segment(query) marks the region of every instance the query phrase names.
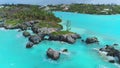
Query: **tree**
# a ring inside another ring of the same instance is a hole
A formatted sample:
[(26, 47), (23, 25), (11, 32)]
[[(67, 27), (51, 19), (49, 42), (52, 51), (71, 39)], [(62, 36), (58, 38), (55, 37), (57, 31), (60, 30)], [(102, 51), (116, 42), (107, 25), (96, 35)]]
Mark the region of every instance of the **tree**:
[(71, 29), (71, 23), (68, 19), (66, 23), (65, 22), (66, 26), (66, 31), (70, 31)]

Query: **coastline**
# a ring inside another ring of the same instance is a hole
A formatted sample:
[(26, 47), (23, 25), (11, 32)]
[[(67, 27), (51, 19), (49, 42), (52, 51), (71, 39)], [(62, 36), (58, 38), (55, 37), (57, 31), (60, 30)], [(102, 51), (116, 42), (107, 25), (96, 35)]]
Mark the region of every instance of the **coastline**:
[[(48, 51), (46, 50), (50, 47), (57, 49), (55, 50), (58, 50), (62, 48), (63, 48), (65, 44), (65, 49), (66, 48), (68, 48), (68, 50), (71, 50), (69, 52), (74, 54), (70, 55), (73, 59), (75, 59), (79, 59), (78, 60), (73, 61), (73, 62), (78, 61), (76, 62), (81, 62), (81, 64), (84, 60), (81, 61), (81, 59), (82, 58), (83, 59), (84, 56), (86, 58), (84, 59), (90, 60), (86, 62), (88, 62), (94, 60), (93, 58), (95, 58), (97, 60), (101, 61), (102, 60), (103, 61), (103, 59), (100, 59), (99, 57), (99, 60), (97, 56), (97, 58), (95, 57), (96, 55), (99, 56), (97, 53), (94, 57), (91, 58), (90, 56), (90, 52), (91, 54), (93, 53), (94, 54), (95, 52), (96, 51), (92, 52), (91, 48), (92, 48), (92, 45), (90, 45), (90, 46), (86, 44), (85, 40), (84, 39), (82, 43), (81, 39), (79, 39), (78, 35), (76, 39), (75, 40), (78, 42), (74, 42), (73, 45), (76, 45), (74, 46), (69, 46), (70, 45), (72, 44), (70, 44), (64, 43), (66, 44), (62, 43), (59, 42), (59, 38), (53, 37), (53, 39), (52, 41), (51, 42), (53, 41), (53, 43), (51, 44), (50, 45), (48, 41), (47, 46), (45, 41), (47, 40), (41, 42), (40, 40), (41, 43), (40, 44), (37, 42), (38, 43), (34, 45), (38, 45), (40, 46), (34, 46), (37, 48), (38, 47), (39, 50), (37, 51), (36, 49), (36, 52), (40, 51), (39, 52), (42, 54), (38, 57), (42, 56), (41, 60), (42, 58), (42, 60), (47, 58), (44, 56), (46, 56), (46, 52), (44, 51)], [(95, 47), (100, 46), (97, 44), (96, 43), (97, 42), (95, 37), (94, 39), (93, 37), (93, 41), (95, 38), (95, 40), (96, 41), (91, 42), (93, 43), (93, 48), (94, 46), (94, 42), (95, 42), (95, 44), (96, 46)], [(79, 52), (80, 49), (83, 50), (85, 49), (81, 49), (85, 47), (86, 47), (85, 50), (86, 50), (88, 50), (84, 52), (84, 51)], [(55, 44), (53, 40), (55, 40), (56, 41), (57, 39), (57, 43), (58, 42), (61, 44), (58, 45), (55, 41)], [(86, 64), (83, 64), (83, 67), (87, 67)], [(49, 30), (49, 27), (48, 30), (44, 30), (48, 32), (52, 30)], [(59, 60), (55, 62), (63, 61), (61, 60), (57, 59)], [(44, 45), (42, 48), (41, 44), (45, 44)], [(103, 63), (106, 63), (107, 66), (107, 63), (109, 64), (110, 63), (106, 62)], [(96, 63), (93, 63), (97, 65), (97, 63), (100, 63), (98, 62)], [(76, 67), (78, 66), (75, 66), (76, 64), (72, 66)], [(66, 58), (64, 60), (68, 59), (65, 57), (67, 56), (63, 57)], [(69, 62), (70, 60), (69, 61), (65, 61), (65, 62)], [(77, 58), (80, 57), (81, 57), (80, 59)], [(47, 64), (51, 64), (53, 63), (49, 63)], [(36, 31), (37, 30), (33, 31), (36, 32)], [(62, 46), (61, 47), (62, 44), (64, 45)], [(66, 45), (67, 45), (69, 45), (67, 47)], [(48, 61), (47, 59), (46, 63)], [(88, 66), (90, 65), (88, 64), (87, 64)], [(109, 65), (113, 66), (112, 65), (112, 64)], [(43, 47), (46, 46), (45, 48)], [(77, 47), (79, 46), (80, 48)], [(89, 52), (90, 49), (91, 51)], [(46, 29), (45, 27), (44, 29)], [(75, 36), (73, 37), (75, 38)], [(63, 36), (62, 38), (64, 38)], [(61, 48), (59, 48), (60, 46)], [(69, 59), (71, 59), (70, 57)], [(56, 33), (55, 34), (56, 36)], [(38, 39), (38, 36), (37, 37)], [(79, 55), (76, 55), (77, 54)], [(84, 54), (86, 55), (83, 55)], [(79, 66), (79, 63), (78, 64)], [(92, 65), (91, 66), (92, 68)]]
[[(91, 14), (83, 13), (79, 13), (67, 11), (53, 11), (53, 13), (56, 12), (61, 12), (65, 13), (63, 12), (67, 13), (65, 12), (70, 13), (79, 14), (83, 15), (81, 14), (85, 15), (96, 16), (98, 16), (98, 14)], [(100, 15), (99, 13), (99, 16), (114, 16), (119, 15), (120, 17), (120, 14), (112, 14), (108, 15), (104, 14)]]
[[(38, 44), (42, 41), (44, 40), (48, 40), (63, 41), (71, 44), (75, 43), (76, 39), (81, 38), (80, 35), (77, 34), (69, 31), (70, 30), (61, 31), (63, 28), (63, 26), (58, 23), (62, 20), (54, 16), (54, 14), (50, 12), (43, 9), (41, 9), (41, 6), (35, 5), (4, 5), (1, 9), (2, 11), (0, 12), (4, 14), (2, 15), (1, 16), (2, 19), (6, 18), (5, 19), (0, 25), (0, 27), (4, 27), (6, 29), (19, 29), (19, 31), (23, 31), (23, 36), (27, 37), (29, 41), (26, 45), (26, 48), (31, 48), (34, 44)], [(33, 35), (32, 35), (28, 32), (25, 30), (30, 30), (35, 34)], [(48, 39), (47, 39), (44, 37), (48, 36)], [(12, 13), (14, 10), (14, 14)], [(41, 14), (39, 13), (43, 13), (43, 15)], [(28, 8), (26, 9), (23, 8)], [(36, 16), (33, 16), (34, 15)], [(29, 16), (31, 17), (28, 17)]]

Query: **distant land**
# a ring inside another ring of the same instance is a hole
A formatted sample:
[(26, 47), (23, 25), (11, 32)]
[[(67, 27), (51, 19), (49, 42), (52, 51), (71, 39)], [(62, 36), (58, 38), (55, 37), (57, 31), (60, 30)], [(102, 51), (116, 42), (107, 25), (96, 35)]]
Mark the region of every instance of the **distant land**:
[(0, 4), (13, 4), (11, 3), (18, 4), (31, 4), (42, 5), (55, 4), (64, 4), (77, 3), (81, 3), (94, 4), (115, 4), (120, 5), (120, 0), (0, 0)]

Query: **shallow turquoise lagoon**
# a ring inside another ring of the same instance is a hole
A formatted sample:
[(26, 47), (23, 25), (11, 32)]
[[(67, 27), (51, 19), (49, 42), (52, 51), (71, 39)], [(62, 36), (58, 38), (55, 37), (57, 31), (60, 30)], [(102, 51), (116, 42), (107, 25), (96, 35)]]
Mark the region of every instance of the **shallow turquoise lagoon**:
[[(22, 35), (22, 32), (18, 32), (18, 30), (6, 30), (2, 28), (0, 30), (0, 68), (120, 68), (119, 64), (113, 64), (109, 63), (106, 59), (98, 54), (94, 49), (94, 48), (98, 48), (102, 47), (106, 44), (120, 43), (120, 15), (95, 15), (81, 14), (65, 12), (54, 12), (54, 14), (58, 17), (62, 19), (62, 23), (61, 24), (65, 25), (65, 23), (67, 20), (71, 21), (71, 26), (72, 30), (71, 31), (79, 33), (83, 38), (84, 39), (87, 37), (97, 36), (100, 40), (100, 45), (87, 45), (81, 42), (80, 43), (80, 39), (77, 40), (75, 44), (71, 45), (72, 44), (63, 43), (55, 41), (44, 41), (30, 49), (26, 49), (25, 46), (28, 41), (26, 37), (25, 39)], [(57, 50), (62, 50), (60, 49), (66, 48), (69, 50), (69, 54), (67, 55), (61, 55), (60, 59), (58, 61), (54, 61), (46, 57), (46, 52), (49, 47), (53, 48)], [(120, 48), (119, 46), (115, 48)], [(65, 30), (65, 27), (64, 28)]]
[(110, 43), (116, 43), (114, 42), (119, 43), (120, 41), (120, 30), (119, 32), (120, 28), (120, 15), (97, 15), (81, 14), (76, 13), (64, 12), (54, 12), (56, 16), (61, 18), (63, 20), (62, 24), (64, 25), (67, 20), (71, 22), (71, 27), (72, 27), (71, 31), (79, 33), (87, 36), (91, 35), (95, 36), (93, 35), (100, 37), (100, 39), (105, 39), (103, 43), (105, 43), (105, 40), (107, 43), (109, 39), (109, 41), (114, 41)]

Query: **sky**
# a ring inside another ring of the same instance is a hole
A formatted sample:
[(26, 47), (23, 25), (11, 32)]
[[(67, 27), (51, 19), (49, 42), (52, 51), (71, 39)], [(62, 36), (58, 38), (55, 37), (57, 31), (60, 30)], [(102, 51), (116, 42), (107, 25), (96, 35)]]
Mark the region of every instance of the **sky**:
[(99, 4), (119, 4), (120, 6), (120, 0), (0, 0), (0, 4), (6, 4), (7, 2), (7, 4), (11, 3), (18, 4), (18, 3), (23, 4), (33, 4), (42, 5), (55, 4), (63, 4), (76, 3), (86, 3)]

